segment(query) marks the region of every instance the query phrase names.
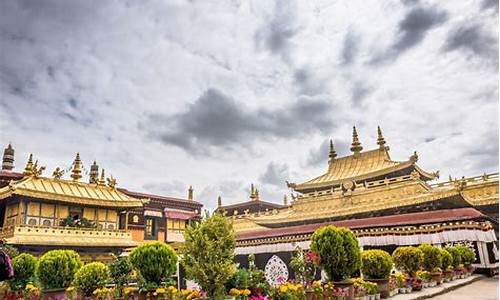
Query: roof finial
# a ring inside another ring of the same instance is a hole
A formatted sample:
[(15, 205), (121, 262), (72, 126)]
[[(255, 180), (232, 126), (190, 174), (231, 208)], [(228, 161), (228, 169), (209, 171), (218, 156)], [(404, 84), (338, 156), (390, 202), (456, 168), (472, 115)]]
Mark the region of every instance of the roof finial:
[(288, 206), (288, 201), (286, 193), (283, 198), (283, 202), (284, 206)]
[(386, 142), (382, 134), (382, 132), (380, 126), (377, 127), (378, 135), (377, 144), (378, 144), (380, 149), (385, 149), (385, 146)]
[(193, 200), (193, 193), (194, 191), (192, 185), (190, 185), (188, 189), (188, 198), (189, 200)]
[(79, 153), (77, 153), (74, 161), (73, 166), (72, 173), (70, 177), (74, 180), (72, 181), (78, 181), (82, 178), (81, 171), (81, 162), (80, 158)]
[(352, 144), (350, 150), (355, 153), (353, 154), (358, 154), (362, 151), (363, 147), (362, 148), (360, 141), (359, 143), (358, 134), (355, 126), (353, 126), (353, 139)]
[(29, 176), (33, 175), (33, 154), (30, 154), (24, 171), (24, 175)]
[(334, 140), (330, 139), (330, 143), (329, 154), (330, 162), (334, 160), (337, 156), (337, 154), (334, 147), (333, 141)]
[(101, 171), (101, 176), (98, 182), (99, 185), (104, 185), (106, 184), (105, 177), (105, 171), (103, 168)]
[(250, 195), (250, 199), (255, 200), (258, 198), (258, 193), (255, 187), (254, 186), (253, 182), (251, 185)]
[(14, 167), (14, 150), (11, 145), (11, 143), (9, 143), (7, 147), (7, 148), (4, 149), (2, 164), (2, 170), (12, 170)]
[(95, 160), (94, 161), (90, 168), (89, 181), (89, 183), (92, 183), (97, 184), (98, 182), (99, 172), (99, 168)]
[(223, 206), (222, 205), (222, 200), (220, 194), (217, 199), (218, 208), (219, 207)]
[(257, 188), (255, 190), (255, 200), (259, 200), (259, 192)]

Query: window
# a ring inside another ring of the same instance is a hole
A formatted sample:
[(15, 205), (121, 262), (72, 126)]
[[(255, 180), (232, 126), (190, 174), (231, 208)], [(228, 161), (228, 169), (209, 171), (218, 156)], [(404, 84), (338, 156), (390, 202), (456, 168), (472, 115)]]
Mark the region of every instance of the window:
[(73, 219), (74, 220), (80, 220), (83, 215), (83, 208), (81, 207), (70, 207), (69, 210), (69, 214)]
[(186, 222), (185, 220), (173, 219), (168, 219), (167, 222), (167, 230), (180, 231), (184, 231), (186, 226)]
[(152, 218), (146, 218), (146, 235), (149, 236), (154, 236), (155, 232), (154, 223), (154, 219)]

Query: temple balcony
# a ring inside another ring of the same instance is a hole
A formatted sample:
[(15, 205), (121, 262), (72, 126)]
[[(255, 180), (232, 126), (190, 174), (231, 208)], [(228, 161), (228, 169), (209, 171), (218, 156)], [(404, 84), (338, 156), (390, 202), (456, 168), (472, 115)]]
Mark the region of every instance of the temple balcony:
[(124, 230), (115, 230), (91, 228), (61, 227), (32, 225), (20, 224), (18, 225), (0, 228), (0, 238), (6, 240), (9, 244), (20, 245), (54, 246), (79, 247), (132, 247), (137, 245), (137, 242), (133, 241), (131, 233)]

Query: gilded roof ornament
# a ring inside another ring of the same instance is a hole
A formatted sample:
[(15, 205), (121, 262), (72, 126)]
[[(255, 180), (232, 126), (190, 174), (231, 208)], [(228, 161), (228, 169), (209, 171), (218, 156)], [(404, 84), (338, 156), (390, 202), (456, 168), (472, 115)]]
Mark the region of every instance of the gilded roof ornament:
[(64, 173), (65, 172), (58, 167), (55, 167), (57, 168), (53, 171), (52, 176), (55, 179), (61, 179)]
[(89, 183), (97, 184), (99, 179), (99, 168), (95, 160), (94, 161), (90, 168), (89, 181)]
[(385, 146), (386, 142), (382, 134), (382, 132), (380, 126), (378, 126), (377, 129), (378, 133), (377, 144), (378, 144), (380, 149), (385, 149)]
[(363, 147), (362, 147), (360, 142), (358, 138), (358, 134), (355, 126), (353, 126), (353, 133), (352, 135), (353, 139), (352, 144), (350, 149), (354, 154), (358, 154), (362, 151)]
[(217, 203), (218, 207), (221, 207), (222, 205), (222, 200), (220, 194), (217, 199)]
[(330, 162), (332, 162), (335, 158), (336, 156), (337, 158), (337, 154), (334, 147), (333, 141), (334, 140), (330, 139), (330, 145), (329, 154)]
[(416, 151), (414, 151), (414, 154), (409, 158), (411, 162), (416, 163), (418, 160), (418, 155)]
[(190, 185), (188, 191), (188, 200), (193, 200), (193, 193), (194, 191), (192, 185)]
[(33, 166), (32, 169), (32, 175), (36, 178), (37, 178), (42, 174), (46, 167), (44, 166), (38, 167), (38, 159)]
[(283, 198), (283, 202), (284, 206), (288, 206), (288, 201), (286, 193)]
[(24, 173), (25, 176), (32, 176), (33, 174), (33, 154), (30, 154), (28, 160), (28, 161), (25, 168)]
[(258, 190), (255, 188), (253, 182), (251, 185), (250, 195), (249, 198), (253, 200), (257, 200), (258, 198)]
[(77, 153), (74, 161), (73, 166), (71, 177), (73, 180), (74, 181), (78, 181), (82, 178), (81, 171), (81, 162), (80, 158), (79, 153)]
[(105, 185), (106, 181), (105, 180), (105, 171), (106, 170), (102, 169), (101, 174), (101, 176), (98, 182), (99, 185)]
[(114, 179), (112, 175), (108, 178), (106, 178), (107, 184), (110, 188), (115, 188), (117, 184), (117, 182), (115, 178)]

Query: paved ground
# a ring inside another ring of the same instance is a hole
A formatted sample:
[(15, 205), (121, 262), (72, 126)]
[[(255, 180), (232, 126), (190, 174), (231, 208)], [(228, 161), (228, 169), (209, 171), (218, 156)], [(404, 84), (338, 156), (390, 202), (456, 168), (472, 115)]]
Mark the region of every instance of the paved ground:
[(450, 299), (457, 300), (495, 300), (499, 299), (499, 279), (487, 277), (475, 282), (444, 294), (442, 295), (431, 298), (431, 299), (436, 300), (446, 300)]

